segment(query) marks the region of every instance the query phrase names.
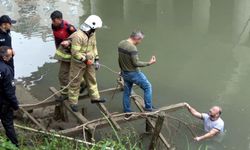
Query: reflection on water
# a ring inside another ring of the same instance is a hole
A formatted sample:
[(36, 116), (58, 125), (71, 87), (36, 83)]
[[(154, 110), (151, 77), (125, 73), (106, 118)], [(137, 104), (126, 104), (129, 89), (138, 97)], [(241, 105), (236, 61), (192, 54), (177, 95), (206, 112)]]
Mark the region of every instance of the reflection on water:
[[(250, 112), (249, 92), (250, 74), (250, 58), (249, 45), (250, 24), (248, 20), (250, 16), (250, 0), (81, 0), (39, 0), (35, 1), (31, 0), (0, 0), (0, 14), (7, 14), (17, 19), (18, 23), (14, 28), (12, 33), (13, 39), (13, 46), (17, 54), (15, 58), (16, 70), (16, 77), (22, 79), (24, 84), (29, 87), (35, 96), (42, 98), (49, 94), (47, 90), (49, 86), (53, 86), (58, 85), (57, 76), (57, 63), (51, 58), (54, 54), (55, 49), (51, 32), (49, 14), (56, 9), (61, 10), (64, 14), (64, 18), (77, 26), (90, 14), (96, 14), (102, 17), (106, 28), (102, 29), (98, 31), (97, 41), (102, 63), (118, 70), (117, 57), (117, 43), (121, 40), (126, 38), (133, 29), (142, 29), (146, 35), (144, 42), (138, 47), (141, 51), (141, 59), (146, 60), (153, 54), (157, 56), (158, 60), (157, 64), (144, 70), (147, 75), (152, 82), (154, 89), (154, 103), (159, 106), (185, 101), (195, 106), (198, 110), (205, 111), (212, 105), (218, 104), (222, 106), (227, 133), (223, 142), (218, 145), (213, 145), (214, 149), (233, 149), (242, 150), (249, 149), (250, 137), (250, 130), (248, 126), (250, 122), (248, 115)], [(110, 87), (114, 85), (116, 76), (105, 70), (101, 69), (98, 73), (99, 89)], [(120, 97), (116, 101), (108, 102), (108, 107), (115, 111), (121, 111), (121, 100)], [(185, 149), (186, 143), (185, 139), (180, 141), (181, 147)], [(193, 149), (197, 149), (200, 144), (192, 143)], [(91, 115), (96, 116), (98, 112), (91, 112)], [(242, 118), (245, 118), (242, 124)]]

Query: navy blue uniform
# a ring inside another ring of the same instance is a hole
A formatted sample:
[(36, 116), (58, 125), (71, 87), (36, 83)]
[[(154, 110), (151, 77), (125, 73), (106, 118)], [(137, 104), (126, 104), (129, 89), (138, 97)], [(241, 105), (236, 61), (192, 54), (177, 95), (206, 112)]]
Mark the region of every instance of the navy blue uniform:
[(13, 118), (13, 110), (18, 110), (19, 106), (18, 105), (18, 101), (16, 97), (15, 90), (16, 90), (14, 82), (14, 72), (12, 68), (4, 62), (0, 60), (0, 118), (3, 125), (5, 129), (7, 137), (11, 140), (12, 143), (18, 146), (18, 142), (15, 131), (14, 127)]
[[(5, 32), (0, 29), (0, 46), (7, 46), (11, 48), (12, 48), (12, 43), (10, 33), (10, 31)], [(9, 59), (8, 65), (10, 65), (14, 71), (14, 61), (12, 57), (10, 61)]]

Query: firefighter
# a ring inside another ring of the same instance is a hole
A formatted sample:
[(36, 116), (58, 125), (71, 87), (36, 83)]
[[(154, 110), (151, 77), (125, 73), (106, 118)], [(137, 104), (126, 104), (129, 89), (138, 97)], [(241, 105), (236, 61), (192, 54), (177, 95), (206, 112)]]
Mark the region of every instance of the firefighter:
[(102, 26), (102, 21), (100, 17), (95, 15), (90, 15), (80, 27), (80, 29), (72, 34), (70, 37), (72, 41), (71, 50), (72, 57), (71, 59), (70, 72), (70, 76), (69, 80), (72, 81), (69, 87), (68, 95), (71, 109), (76, 112), (77, 110), (78, 112), (78, 102), (80, 86), (82, 78), (82, 76), (87, 85), (88, 92), (91, 99), (91, 103), (102, 103), (106, 101), (105, 99), (100, 98), (100, 97), (97, 85), (95, 70), (97, 70), (100, 68), (99, 59), (98, 53), (96, 45), (96, 37), (95, 33), (96, 29), (101, 28)]
[[(56, 51), (55, 56), (54, 58), (58, 60), (60, 65), (59, 67), (59, 71), (58, 76), (60, 84), (60, 88), (65, 90), (63, 90), (61, 91), (61, 95), (55, 100), (59, 101), (62, 101), (68, 98), (68, 89), (66, 88), (69, 82), (69, 73), (71, 57), (70, 46), (71, 41), (68, 38), (70, 35), (76, 31), (75, 27), (67, 22), (68, 21), (63, 20), (63, 15), (60, 11), (56, 10), (51, 15), (52, 24), (51, 26), (52, 28), (55, 41)], [(82, 83), (81, 93), (84, 89), (84, 83)]]

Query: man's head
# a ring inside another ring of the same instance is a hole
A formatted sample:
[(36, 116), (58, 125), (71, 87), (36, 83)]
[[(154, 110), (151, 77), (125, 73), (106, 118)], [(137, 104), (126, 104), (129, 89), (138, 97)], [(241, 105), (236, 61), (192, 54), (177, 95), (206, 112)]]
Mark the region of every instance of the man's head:
[(137, 45), (141, 43), (143, 38), (144, 38), (144, 33), (141, 31), (133, 31), (130, 36), (130, 38), (133, 42), (134, 45)]
[(1, 46), (0, 49), (0, 60), (7, 62), (11, 59), (13, 55), (13, 51), (10, 47), (6, 46)]
[(213, 106), (209, 111), (209, 115), (211, 120), (217, 120), (220, 116), (222, 112), (222, 111), (221, 107), (217, 106)]
[(60, 26), (62, 24), (63, 16), (62, 12), (61, 12), (57, 10), (53, 12), (52, 12), (50, 17), (52, 21), (52, 24), (56, 27)]
[(13, 23), (14, 25), (16, 22), (16, 20), (12, 20), (8, 15), (4, 15), (0, 17), (0, 27), (5, 30), (8, 31), (6, 30), (10, 30), (10, 29)]

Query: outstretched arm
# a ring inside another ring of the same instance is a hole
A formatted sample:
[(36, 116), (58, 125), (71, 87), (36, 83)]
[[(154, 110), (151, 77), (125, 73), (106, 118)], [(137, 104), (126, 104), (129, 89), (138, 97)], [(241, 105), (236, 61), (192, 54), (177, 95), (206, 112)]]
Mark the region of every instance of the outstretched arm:
[(218, 134), (220, 131), (218, 129), (214, 128), (207, 133), (201, 136), (197, 137), (194, 138), (195, 141), (201, 141), (202, 140), (211, 138)]
[(190, 113), (194, 116), (199, 119), (203, 119), (202, 116), (202, 114), (192, 107), (187, 103), (185, 103), (185, 105)]

